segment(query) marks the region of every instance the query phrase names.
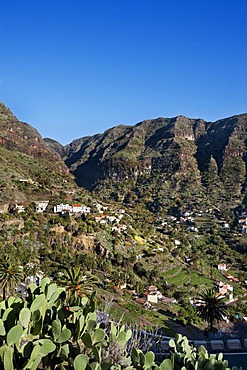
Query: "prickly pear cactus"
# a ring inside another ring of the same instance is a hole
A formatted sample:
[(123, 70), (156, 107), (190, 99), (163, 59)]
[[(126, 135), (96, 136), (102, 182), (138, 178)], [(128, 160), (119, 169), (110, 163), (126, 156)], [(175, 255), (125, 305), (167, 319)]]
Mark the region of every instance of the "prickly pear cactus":
[(214, 354), (209, 355), (204, 346), (200, 346), (198, 350), (191, 345), (190, 346), (188, 339), (180, 334), (175, 335), (175, 340), (170, 340), (169, 344), (172, 349), (170, 356), (170, 360), (173, 367), (173, 369), (204, 370), (208, 369), (209, 370), (213, 369), (218, 370), (228, 370), (228, 361), (223, 360), (223, 354), (218, 354), (218, 356)]
[[(2, 343), (0, 350), (0, 365), (7, 369), (29, 369), (36, 370), (40, 365), (44, 369), (53, 366), (63, 369), (72, 369), (74, 360), (80, 353), (82, 348), (85, 352), (82, 339), (83, 335), (89, 330), (95, 329), (93, 340), (93, 345), (104, 339), (104, 330), (96, 327), (96, 314), (92, 308), (91, 302), (86, 298), (81, 298), (79, 306), (73, 307), (67, 307), (65, 303), (66, 294), (64, 289), (59, 287), (46, 278), (42, 280), (40, 287), (33, 284), (29, 286), (26, 299), (11, 297), (7, 300), (0, 303), (0, 339)], [(80, 361), (78, 358), (76, 362), (78, 368)]]
[(52, 282), (48, 278), (44, 278), (39, 286), (33, 284), (29, 286), (26, 299), (11, 297), (4, 301), (0, 302), (0, 369), (11, 370), (34, 370), (38, 369), (83, 370), (184, 370), (227, 370), (227, 362), (223, 360), (223, 356), (209, 355), (204, 347), (197, 349), (191, 347), (186, 337), (177, 334), (176, 339), (170, 341), (171, 352), (170, 357), (166, 359), (159, 365), (155, 363), (155, 354), (150, 351), (144, 354), (141, 350), (134, 348), (130, 356), (127, 352), (127, 345), (132, 336), (131, 330), (126, 330), (124, 326), (119, 327), (112, 323), (110, 328), (105, 328), (105, 323), (97, 323), (96, 318), (94, 294), (89, 298), (84, 297), (77, 301), (78, 305), (71, 307), (67, 307), (66, 291)]

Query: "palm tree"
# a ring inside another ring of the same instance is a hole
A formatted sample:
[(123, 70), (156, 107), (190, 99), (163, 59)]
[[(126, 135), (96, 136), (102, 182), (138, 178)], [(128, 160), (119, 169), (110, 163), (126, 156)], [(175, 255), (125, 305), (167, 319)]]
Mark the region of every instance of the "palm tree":
[(215, 320), (219, 321), (223, 319), (223, 318), (226, 314), (226, 306), (224, 302), (223, 301), (225, 297), (220, 294), (215, 288), (210, 288), (205, 291), (206, 292), (201, 293), (197, 299), (196, 310), (198, 315), (204, 320), (208, 322), (209, 326), (209, 330), (212, 331), (213, 327), (213, 324)]
[(82, 271), (80, 267), (78, 266), (72, 268), (63, 268), (59, 275), (61, 275), (57, 279), (58, 283), (65, 287), (68, 294), (68, 300), (70, 304), (77, 304), (79, 298), (86, 296), (91, 295), (96, 286), (99, 282), (98, 278), (95, 276)]
[(7, 295), (9, 294), (9, 290), (15, 287), (20, 283), (24, 276), (21, 267), (11, 261), (9, 257), (5, 256), (4, 256), (0, 262), (0, 285), (2, 289), (3, 293), (3, 300), (5, 300)]

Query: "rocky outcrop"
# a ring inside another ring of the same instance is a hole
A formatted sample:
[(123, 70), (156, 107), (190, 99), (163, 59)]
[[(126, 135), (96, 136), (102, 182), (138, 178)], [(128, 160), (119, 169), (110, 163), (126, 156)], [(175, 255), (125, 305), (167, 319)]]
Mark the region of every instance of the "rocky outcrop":
[(212, 168), (212, 160), (217, 168), (217, 174), (213, 177), (219, 179), (219, 184), (230, 197), (233, 190), (240, 201), (246, 190), (246, 172), (247, 114), (230, 117), (214, 122), (207, 122), (201, 119), (192, 119), (182, 116), (171, 118), (161, 118), (143, 121), (133, 126), (120, 125), (108, 130), (102, 134), (75, 140), (64, 148), (65, 162), (75, 176), (78, 184), (92, 190), (97, 188), (99, 184), (127, 183), (131, 180), (139, 183), (148, 176), (154, 181), (162, 177), (162, 181), (172, 181), (178, 183), (183, 183), (183, 189), (192, 184), (202, 191), (202, 186), (207, 187), (211, 174), (207, 175), (209, 168)]
[(20, 122), (4, 104), (0, 102), (0, 146), (4, 147), (8, 150), (13, 151), (18, 151), (25, 154), (29, 155), (35, 158), (42, 159), (46, 160), (49, 168), (49, 162), (51, 165), (55, 165), (58, 170), (65, 173), (68, 173), (68, 169), (64, 164), (60, 157), (55, 151), (51, 150), (42, 138), (36, 129), (26, 123)]
[(0, 201), (2, 204), (9, 203), (19, 203), (30, 202), (37, 199), (48, 199), (60, 189), (63, 191), (65, 183), (74, 187), (74, 183), (68, 169), (60, 155), (47, 145), (38, 132), (38, 131), (28, 124), (19, 121), (3, 103), (0, 103), (0, 170), (1, 174), (0, 185)]

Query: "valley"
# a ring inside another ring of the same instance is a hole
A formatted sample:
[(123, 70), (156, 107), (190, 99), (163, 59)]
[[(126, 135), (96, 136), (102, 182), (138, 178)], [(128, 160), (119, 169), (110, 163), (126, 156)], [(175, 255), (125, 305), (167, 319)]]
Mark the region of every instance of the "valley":
[(180, 116), (170, 119), (161, 118), (154, 120), (141, 122), (134, 126), (120, 125), (95, 136), (78, 139), (65, 147), (51, 139), (42, 139), (32, 127), (21, 122), (1, 103), (0, 108), (1, 146), (0, 229), (1, 267), (14, 264), (22, 269), (22, 283), (33, 277), (48, 276), (55, 281), (59, 280), (59, 274), (64, 268), (69, 269), (79, 266), (84, 273), (94, 277), (99, 308), (103, 310), (108, 306), (108, 312), (114, 320), (150, 328), (159, 327), (164, 335), (174, 336), (175, 332), (187, 333), (203, 337), (208, 325), (196, 314), (195, 305), (200, 293), (214, 287), (225, 296), (228, 314), (227, 323), (221, 322), (217, 325), (219, 332), (233, 330), (239, 320), (245, 324), (247, 283), (246, 258), (247, 237), (246, 230), (246, 163), (247, 115), (236, 116), (212, 123)]

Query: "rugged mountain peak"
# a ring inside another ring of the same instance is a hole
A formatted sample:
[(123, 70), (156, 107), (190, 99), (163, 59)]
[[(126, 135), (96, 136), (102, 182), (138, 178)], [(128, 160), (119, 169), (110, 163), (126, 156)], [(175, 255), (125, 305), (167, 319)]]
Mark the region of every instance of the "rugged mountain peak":
[(3, 120), (17, 120), (17, 119), (13, 114), (8, 107), (5, 106), (3, 102), (0, 102), (0, 119)]
[[(195, 141), (194, 124), (198, 121), (182, 116), (171, 118), (166, 118), (160, 117), (156, 119), (142, 121), (133, 126), (120, 125), (107, 130), (103, 134), (94, 136), (90, 138), (83, 138), (73, 142), (65, 148), (66, 154), (66, 164), (70, 167), (72, 172), (76, 175), (78, 183), (84, 186), (90, 187), (95, 185), (94, 181), (103, 180), (108, 178), (117, 179), (129, 178), (131, 177), (135, 178), (145, 173), (150, 173), (159, 169), (170, 174), (177, 169), (186, 167), (188, 156), (188, 146), (183, 144), (184, 141)], [(191, 154), (194, 155), (196, 151), (196, 146), (190, 148)], [(197, 162), (193, 159), (193, 163), (197, 167)], [(185, 151), (182, 147), (186, 147)]]
[(38, 131), (28, 124), (20, 121), (14, 116), (10, 109), (6, 107), (3, 103), (0, 103), (0, 144), (4, 147), (9, 150), (15, 150), (25, 154), (30, 155), (36, 158), (46, 159), (50, 162), (56, 162), (58, 167), (62, 172), (67, 173), (68, 171), (66, 167), (61, 159), (58, 154), (51, 150), (48, 146), (44, 141)]
[(229, 194), (230, 198), (235, 191), (235, 197), (240, 202), (246, 192), (247, 132), (247, 114), (242, 114), (219, 120), (215, 122), (207, 122), (202, 119), (189, 118), (181, 115), (171, 118), (161, 117), (140, 122), (133, 126), (119, 125), (100, 134), (90, 137), (78, 139), (65, 148), (66, 155), (65, 160), (71, 171), (76, 177), (77, 183), (90, 189), (102, 188), (106, 184), (119, 187), (120, 182), (125, 188), (131, 184), (151, 183), (153, 182), (160, 186), (160, 193), (165, 192), (162, 185), (168, 182), (173, 188), (186, 193), (187, 189), (193, 189), (198, 192), (206, 191), (203, 187), (210, 188), (209, 184), (211, 180), (218, 183), (222, 190), (219, 194)]
[(60, 187), (64, 187), (64, 182), (68, 183), (68, 187), (72, 182), (72, 177), (69, 173), (68, 169), (59, 155), (49, 148), (36, 129), (26, 123), (20, 122), (4, 104), (0, 102), (0, 169), (1, 175), (0, 204), (30, 201), (34, 199), (50, 199), (51, 194), (56, 193)]

